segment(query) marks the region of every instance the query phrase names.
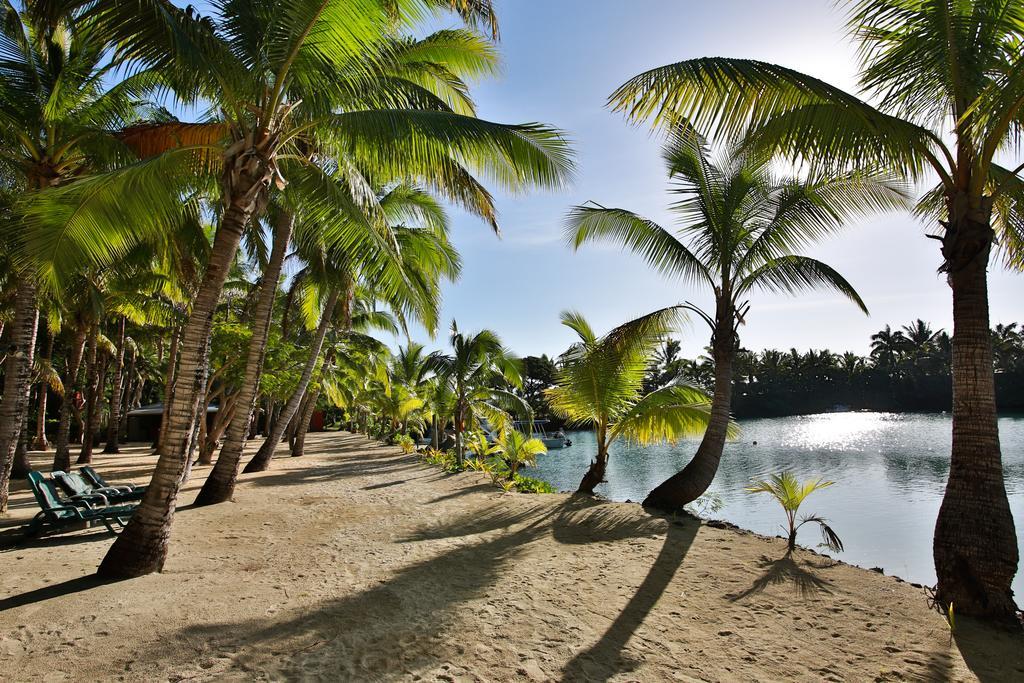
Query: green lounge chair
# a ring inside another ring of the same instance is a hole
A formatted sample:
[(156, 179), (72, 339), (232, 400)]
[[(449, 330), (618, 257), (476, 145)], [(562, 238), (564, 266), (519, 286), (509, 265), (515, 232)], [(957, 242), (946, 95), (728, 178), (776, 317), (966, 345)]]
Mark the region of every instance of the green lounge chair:
[(29, 475), (29, 483), (41, 510), (24, 529), (24, 538), (30, 538), (47, 531), (59, 531), (70, 527), (85, 528), (99, 521), (112, 533), (117, 533), (116, 526), (123, 528), (138, 505), (97, 506), (91, 501), (85, 498), (72, 501), (65, 501), (61, 499), (55, 482), (39, 471), (31, 471)]
[(61, 472), (52, 472), (52, 478), (73, 500), (79, 498), (98, 497), (102, 505), (141, 500), (145, 490), (137, 490), (126, 487), (113, 486), (97, 487), (87, 481), (83, 473)]
[(107, 482), (95, 469), (90, 466), (82, 466), (79, 471), (87, 479), (94, 489), (120, 489), (126, 493), (135, 491), (138, 495), (139, 500), (145, 492), (147, 486), (137, 486), (133, 484), (123, 484), (113, 485)]

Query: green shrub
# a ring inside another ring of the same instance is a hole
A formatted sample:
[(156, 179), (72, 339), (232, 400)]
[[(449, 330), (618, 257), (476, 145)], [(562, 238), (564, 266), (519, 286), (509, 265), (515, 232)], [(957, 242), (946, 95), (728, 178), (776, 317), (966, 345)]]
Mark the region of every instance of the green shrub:
[(522, 493), (544, 493), (542, 494), (556, 493), (555, 488), (549, 483), (543, 480), (535, 478), (523, 476), (516, 474), (514, 480), (514, 484), (518, 491)]
[(395, 440), (396, 445), (400, 446), (403, 454), (410, 454), (415, 451), (416, 444), (413, 438), (407, 434), (403, 434), (396, 437)]
[(455, 454), (451, 451), (445, 451), (429, 448), (422, 453), (423, 460), (428, 464), (440, 467), (444, 471), (450, 473), (456, 473), (461, 471)]

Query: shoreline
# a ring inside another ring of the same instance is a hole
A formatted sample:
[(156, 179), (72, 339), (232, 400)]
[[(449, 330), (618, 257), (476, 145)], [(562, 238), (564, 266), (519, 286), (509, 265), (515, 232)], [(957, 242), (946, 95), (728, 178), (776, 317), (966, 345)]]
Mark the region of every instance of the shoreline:
[[(801, 549), (789, 555), (784, 542), (744, 530), (648, 516), (638, 504), (572, 500), (564, 494), (505, 494), (480, 473), (449, 475), (359, 436), (332, 432), (310, 434), (305, 458), (277, 457), (270, 471), (242, 477), (235, 502), (204, 508), (188, 507), (208, 469), (198, 469), (183, 490), (164, 573), (103, 585), (89, 577), (111, 541), (108, 534), (76, 532), (0, 553), (0, 666), (16, 680), (250, 680), (254, 679), (423, 680), (1012, 680), (1024, 676), (1024, 637), (959, 619), (952, 637), (942, 616), (927, 608), (925, 592), (908, 584)], [(146, 448), (131, 447), (121, 456), (97, 456), (97, 467), (110, 480), (144, 482), (154, 461)], [(20, 482), (4, 530), (35, 513)]]

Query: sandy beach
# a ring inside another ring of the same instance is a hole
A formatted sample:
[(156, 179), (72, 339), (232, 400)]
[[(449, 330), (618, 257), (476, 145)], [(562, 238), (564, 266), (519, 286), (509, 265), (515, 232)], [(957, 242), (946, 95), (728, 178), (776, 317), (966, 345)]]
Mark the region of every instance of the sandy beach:
[[(99, 529), (51, 537), (0, 552), (0, 670), (7, 681), (360, 680), (501, 681), (505, 680), (728, 681), (1024, 681), (1024, 638), (960, 618), (952, 637), (943, 616), (929, 609), (924, 589), (804, 551), (787, 558), (783, 541), (694, 522), (650, 517), (638, 505), (579, 501), (564, 495), (502, 494), (480, 473), (446, 474), (356, 434), (311, 433), (304, 458), (278, 458), (269, 472), (243, 476), (234, 502), (196, 510), (188, 508), (209, 469), (197, 468), (183, 491), (165, 572), (106, 585), (91, 578), (112, 537)], [(115, 456), (97, 455), (96, 466), (109, 480), (145, 483), (155, 459), (140, 445)], [(23, 482), (17, 482), (10, 515), (0, 522), (5, 537), (37, 510)], [(34, 459), (41, 468), (52, 456), (39, 453)]]

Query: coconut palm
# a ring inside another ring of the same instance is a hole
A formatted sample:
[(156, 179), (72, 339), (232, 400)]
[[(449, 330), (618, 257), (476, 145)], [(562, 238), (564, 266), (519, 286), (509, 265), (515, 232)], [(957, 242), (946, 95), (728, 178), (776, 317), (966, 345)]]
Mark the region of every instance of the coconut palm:
[(800, 506), (811, 493), (832, 486), (835, 482), (819, 479), (812, 479), (802, 483), (790, 472), (784, 472), (778, 475), (771, 475), (769, 479), (757, 481), (744, 490), (749, 494), (766, 493), (772, 496), (784, 509), (787, 519), (787, 526), (788, 552), (795, 551), (797, 532), (804, 524), (812, 522), (818, 524), (822, 535), (823, 544), (829, 549), (838, 552), (843, 551), (843, 545), (839, 537), (824, 518), (813, 515), (806, 516), (798, 520), (797, 516)]
[[(646, 394), (642, 391), (645, 374), (659, 346), (672, 329), (680, 314), (679, 306), (656, 311), (624, 324), (599, 337), (581, 314), (569, 311), (561, 314), (562, 324), (573, 330), (581, 338), (562, 357), (556, 386), (545, 391), (552, 412), (573, 424), (594, 426), (598, 450), (576, 492), (592, 496), (596, 486), (604, 480), (611, 444), (619, 438), (643, 445), (668, 442), (703, 433), (711, 419), (709, 397), (702, 391), (679, 381)], [(727, 421), (726, 430), (732, 432), (733, 426)]]
[(967, 614), (1012, 619), (1015, 609), (1010, 586), (1019, 558), (1014, 525), (1004, 485), (995, 406), (986, 272), (993, 255), (1010, 268), (1024, 267), (1024, 165), (1001, 166), (998, 155), (1018, 140), (1024, 126), (1024, 0), (858, 0), (850, 4), (849, 29), (860, 46), (862, 96), (851, 94), (810, 76), (779, 65), (745, 59), (699, 58), (657, 68), (632, 78), (612, 95), (611, 105), (636, 120), (649, 119), (669, 125), (682, 115), (705, 134), (731, 136), (750, 131), (749, 146), (778, 151), (825, 169), (882, 168), (913, 180), (937, 179), (937, 184), (917, 205), (917, 215), (932, 222), (953, 299), (953, 429), (950, 473), (933, 540), (938, 602)]
[(487, 329), (472, 334), (460, 332), (453, 319), (450, 334), (451, 353), (435, 352), (429, 356), (429, 367), (440, 382), (446, 384), (454, 399), (452, 418), (455, 432), (457, 461), (460, 468), (464, 462), (465, 448), (463, 433), (480, 417), (486, 418), (499, 432), (507, 425), (509, 410), (524, 415), (530, 415), (529, 405), (520, 397), (503, 386), (522, 387), (521, 362), (504, 348), (498, 335)]
[(627, 210), (596, 205), (576, 206), (569, 215), (565, 237), (574, 248), (597, 240), (611, 240), (645, 257), (651, 265), (670, 277), (713, 291), (715, 311), (707, 312), (688, 304), (711, 328), (711, 353), (714, 363), (714, 396), (711, 421), (694, 458), (683, 470), (655, 488), (643, 503), (647, 506), (668, 510), (680, 509), (707, 491), (717, 471), (729, 424), (734, 358), (739, 345), (738, 330), (749, 310), (747, 298), (753, 290), (794, 294), (812, 289), (831, 289), (867, 310), (853, 287), (829, 265), (794, 252), (842, 226), (845, 220), (863, 210), (897, 204), (903, 198), (898, 186), (857, 173), (806, 179), (780, 177), (772, 172), (769, 157), (728, 148), (720, 159), (714, 160), (706, 141), (685, 123), (677, 123), (668, 136), (663, 155), (678, 200), (672, 207), (681, 225), (675, 232)]
[[(77, 260), (110, 261), (132, 242), (162, 233), (180, 214), (182, 193), (210, 187), (195, 171), (212, 167), (219, 179), (217, 228), (206, 269), (181, 334), (176, 377), (164, 430), (167, 445), (137, 514), (112, 547), (99, 570), (104, 576), (134, 576), (158, 570), (163, 562), (178, 489), (188, 463), (205, 375), (204, 370), (212, 317), (245, 228), (264, 211), (271, 188), (300, 187), (307, 203), (315, 195), (324, 214), (343, 215), (333, 245), (341, 250), (379, 237), (354, 202), (331, 188), (323, 155), (311, 160), (305, 153), (310, 148), (332, 157), (336, 172), (366, 167), (390, 177), (415, 177), (493, 221), (492, 199), (472, 173), (482, 173), (509, 189), (558, 185), (566, 179), (570, 164), (563, 136), (543, 125), (503, 126), (448, 111), (424, 89), (365, 87), (382, 66), (395, 27), (422, 15), (410, 3), (361, 0), (279, 2), (231, 0), (216, 4), (214, 17), (180, 9), (163, 0), (87, 3), (99, 33), (117, 45), (118, 60), (157, 69), (183, 99), (202, 97), (214, 103), (218, 118), (198, 124), (156, 123), (127, 130), (123, 139), (146, 160), (122, 172), (83, 180), (76, 192), (51, 192), (49, 206), (35, 215), (33, 251), (45, 260), (51, 278)], [(469, 11), (489, 4), (475, 2), (454, 4)]]
[[(421, 40), (396, 41), (380, 74), (373, 78), (387, 78), (392, 85), (402, 83), (408, 87), (431, 92), (454, 111), (473, 115), (473, 108), (464, 79), (487, 69), (494, 61), (489, 45), (469, 32), (450, 30), (433, 34)], [(229, 496), (233, 486), (223, 474), (223, 468), (238, 461), (245, 446), (256, 401), (275, 297), (287, 246), (295, 226), (295, 208), (281, 205), (273, 220), (273, 246), (265, 267), (252, 318), (254, 333), (250, 341), (245, 375), (239, 399), (243, 408), (237, 411), (228, 429), (221, 455), (226, 458), (220, 470), (215, 471), (210, 487), (222, 482), (217, 494), (211, 489), (199, 498), (200, 503), (219, 502)], [(443, 210), (415, 188), (401, 185), (377, 201), (377, 207), (386, 214), (406, 211), (444, 219)], [(296, 430), (304, 432), (303, 416), (314, 409), (315, 401), (305, 397), (304, 409), (300, 410)], [(307, 221), (299, 224), (300, 229), (312, 224), (320, 227), (318, 223)], [(368, 186), (369, 180), (358, 178), (360, 184)]]
[(431, 424), (431, 445), (435, 450), (440, 448), (441, 442), (441, 432), (450, 420), (454, 418), (456, 401), (456, 395), (451, 383), (439, 377), (435, 376), (430, 378), (422, 392), (425, 402), (424, 411)]
[[(71, 182), (81, 174), (118, 162), (124, 149), (111, 134), (136, 118), (136, 103), (156, 82), (153, 72), (143, 69), (112, 87), (107, 86), (120, 63), (105, 56), (105, 43), (92, 33), (89, 20), (74, 13), (52, 13), (51, 3), (28, 3), (20, 12), (7, 0), (0, 2), (0, 96), (0, 177), (21, 195), (11, 210), (20, 216), (43, 190)], [(13, 261), (14, 317), (7, 331), (11, 352), (6, 355), (3, 397), (0, 403), (0, 512), (6, 509), (10, 469), (27, 399), (35, 349), (38, 280), (32, 264), (21, 257)], [(20, 252), (24, 235), (19, 234), (13, 246)]]
[[(310, 281), (327, 291), (328, 300), (299, 385), (286, 404), (267, 439), (243, 471), (247, 473), (265, 470), (269, 465), (277, 444), (302, 404), (322, 345), (321, 330), (325, 333), (333, 323), (332, 316), (338, 296), (342, 294), (343, 326), (348, 330), (352, 323), (351, 308), (358, 283), (362, 282), (378, 296), (419, 321), (430, 331), (436, 327), (439, 285), (441, 278), (455, 280), (460, 270), (459, 259), (447, 240), (447, 224), (436, 214), (429, 214), (423, 227), (402, 226), (391, 229), (391, 239), (397, 247), (394, 257), (389, 253), (382, 259), (379, 254), (366, 251), (342, 254), (322, 243), (323, 232), (312, 229), (304, 246), (310, 250), (306, 259), (316, 266), (317, 277)], [(386, 216), (394, 218), (402, 213), (400, 208), (410, 201), (419, 208), (427, 204), (419, 192), (410, 192), (408, 187), (399, 186), (384, 195), (380, 201)]]
[(1008, 324), (996, 324), (992, 331), (995, 365), (998, 370), (1005, 372), (1011, 372), (1024, 357), (1024, 334), (1020, 331), (1018, 323), (1010, 323)]
[(902, 330), (892, 330), (888, 324), (883, 329), (871, 336), (871, 356), (875, 364), (891, 371), (895, 370), (900, 360), (908, 350), (908, 342)]
[(515, 428), (508, 428), (497, 437), (495, 445), (495, 452), (508, 468), (509, 472), (509, 481), (514, 482), (520, 467), (535, 465), (537, 457), (548, 451), (542, 440), (527, 435)]

